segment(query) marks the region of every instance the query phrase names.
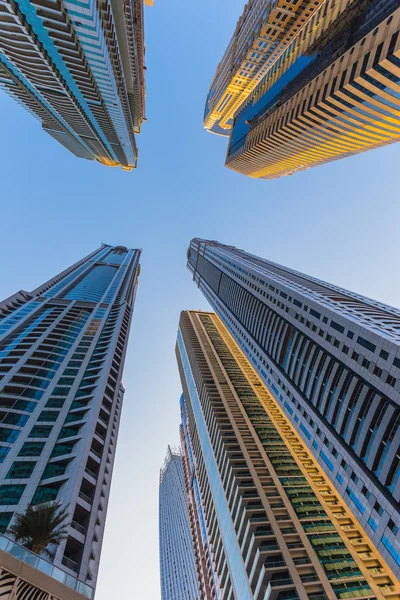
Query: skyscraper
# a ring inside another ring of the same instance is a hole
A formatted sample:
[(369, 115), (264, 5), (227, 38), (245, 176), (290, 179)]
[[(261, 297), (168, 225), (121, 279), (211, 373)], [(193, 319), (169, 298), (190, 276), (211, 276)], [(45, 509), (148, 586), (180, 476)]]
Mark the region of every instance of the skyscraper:
[(398, 64), (400, 49), (400, 0), (325, 0), (321, 2), (287, 2), (283, 4), (274, 0), (253, 0), (248, 3), (232, 40), (214, 78), (206, 104), (205, 124), (212, 132), (230, 134), (226, 165), (237, 171), (255, 178), (272, 179), (400, 140), (400, 123), (397, 98), (399, 85)]
[(244, 11), (238, 22), (233, 36), (222, 59), (218, 66), (207, 97), (204, 119), (205, 128), (211, 132), (223, 135), (229, 135), (236, 112), (276, 61), (276, 57), (284, 50), (293, 37), (302, 29), (324, 0), (304, 0), (300, 3), (289, 0), (284, 7), (272, 0), (250, 0), (245, 6)]
[(68, 584), (83, 590), (88, 597), (92, 597), (97, 577), (124, 391), (121, 380), (139, 273), (140, 251), (118, 246), (104, 245), (32, 292), (20, 291), (0, 304), (0, 405), (1, 409), (0, 438), (0, 518), (1, 532), (6, 531), (16, 512), (23, 513), (29, 504), (35, 505), (56, 500), (68, 507), (69, 521), (68, 537), (56, 548), (53, 563), (59, 580), (66, 575)]
[(159, 504), (159, 537), (160, 559), (161, 593), (161, 600), (199, 600), (199, 592), (191, 531), (189, 518), (188, 499), (186, 494), (184, 470), (180, 452), (169, 447), (166, 458), (160, 473)]
[(379, 599), (400, 597), (400, 582), (394, 575), (307, 447), (276, 401), (216, 315), (202, 312), (187, 312), (181, 314), (177, 346), (178, 363), (184, 392), (183, 421), (187, 449), (192, 457), (193, 470), (188, 481), (188, 488), (197, 481), (199, 502), (205, 518), (199, 522), (208, 543), (201, 547), (197, 559), (198, 565), (211, 552), (210, 564), (203, 570), (210, 592), (201, 596), (205, 598), (248, 600), (325, 600), (358, 598)]
[(400, 576), (400, 514), (399, 510), (400, 490), (400, 314), (399, 310), (218, 242), (193, 239), (188, 252), (188, 266), (196, 282), (241, 348), (307, 447), (308, 451), (323, 469), (396, 575)]
[(145, 113), (144, 45), (143, 0), (127, 0), (123, 3), (115, 0), (106, 0), (102, 3), (86, 0), (79, 4), (70, 0), (58, 0), (50, 4), (42, 0), (0, 0), (0, 86), (21, 105), (40, 121), (44, 130), (78, 157), (98, 161), (107, 166), (121, 166), (128, 171), (137, 165), (137, 152), (135, 134), (140, 132)]

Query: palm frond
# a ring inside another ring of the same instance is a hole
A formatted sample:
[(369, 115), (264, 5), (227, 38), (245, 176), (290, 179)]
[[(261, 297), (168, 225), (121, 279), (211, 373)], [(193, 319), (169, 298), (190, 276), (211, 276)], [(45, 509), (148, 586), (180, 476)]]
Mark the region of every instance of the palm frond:
[(68, 517), (68, 507), (62, 508), (60, 502), (52, 502), (35, 506), (30, 505), (24, 514), (17, 513), (14, 522), (6, 532), (23, 545), (37, 554), (45, 553), (49, 556), (51, 556), (48, 546), (59, 545), (67, 536), (67, 529), (69, 524), (65, 521)]

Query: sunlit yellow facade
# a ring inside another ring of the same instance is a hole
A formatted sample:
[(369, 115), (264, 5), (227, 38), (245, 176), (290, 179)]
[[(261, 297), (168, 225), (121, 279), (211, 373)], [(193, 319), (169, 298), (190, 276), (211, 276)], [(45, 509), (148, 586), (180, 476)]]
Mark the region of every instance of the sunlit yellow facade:
[(204, 127), (212, 132), (228, 135), (234, 114), (259, 83), (290, 42), (300, 31), (317, 10), (326, 0), (253, 0), (249, 1), (238, 23), (233, 37), (214, 77), (207, 102)]
[[(366, 600), (400, 600), (400, 583), (332, 483), (276, 400), (217, 315), (200, 311), (182, 312), (178, 333), (177, 354), (183, 388), (182, 415), (188, 493), (194, 508), (194, 525), (200, 521), (203, 525), (202, 535), (194, 534), (194, 544), (202, 593), (201, 598), (211, 600), (216, 597), (261, 600), (268, 598), (272, 600), (347, 600), (359, 598)], [(214, 589), (220, 590), (220, 596), (214, 596)], [(196, 483), (193, 491), (191, 487), (194, 479)]]
[(220, 320), (216, 315), (211, 315), (214, 325), (227, 346), (235, 361), (245, 376), (253, 391), (260, 401), (273, 425), (279, 433), (291, 455), (340, 536), (369, 586), (375, 595), (377, 599), (389, 598), (393, 600), (400, 600), (400, 583), (382, 557), (326, 476), (323, 470), (313, 457), (304, 443), (260, 378)]
[[(272, 179), (400, 140), (400, 70), (399, 66), (400, 46), (400, 9), (399, 8), (350, 48), (287, 100), (249, 121), (249, 130), (246, 136), (230, 147), (227, 158), (227, 167), (256, 178)], [(265, 84), (270, 89), (274, 84), (276, 77)], [(258, 98), (262, 97), (264, 90), (257, 90)], [(258, 99), (255, 93), (254, 102)]]

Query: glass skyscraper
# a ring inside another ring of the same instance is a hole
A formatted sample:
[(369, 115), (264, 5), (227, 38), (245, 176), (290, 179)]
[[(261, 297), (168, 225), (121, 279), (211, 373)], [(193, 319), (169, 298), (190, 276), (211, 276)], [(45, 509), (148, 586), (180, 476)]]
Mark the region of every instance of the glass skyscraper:
[(202, 598), (228, 600), (324, 600), (361, 598), (372, 600), (400, 597), (400, 583), (329, 479), (284, 411), (282, 403), (276, 400), (262, 380), (256, 365), (252, 366), (219, 318), (210, 312), (182, 312), (178, 331), (177, 356), (183, 388), (182, 416), (185, 462), (191, 466), (187, 480), (188, 493), (195, 498), (197, 512), (193, 512), (198, 528), (194, 531), (197, 565), (201, 580)]
[[(40, 121), (44, 130), (78, 157), (98, 161), (104, 165), (117, 166), (130, 170), (136, 166), (138, 153), (135, 138), (145, 117), (144, 39), (143, 0), (129, 0), (122, 2), (117, 0), (93, 1), (59, 0), (49, 3), (44, 0), (0, 0), (0, 87)], [(152, 4), (151, 0), (145, 0), (145, 4)]]
[(206, 101), (205, 127), (212, 132), (230, 136), (226, 160), (227, 167), (255, 178), (272, 179), (398, 141), (400, 137), (400, 121), (398, 111), (399, 78), (398, 66), (400, 47), (400, 0), (331, 0), (303, 1), (249, 0), (231, 41), (218, 67)]
[(213, 241), (193, 239), (188, 252), (188, 266), (195, 281), (232, 335), (264, 384), (313, 456), (396, 575), (400, 575), (400, 394), (400, 311), (394, 308), (250, 254), (242, 250)]
[(21, 291), (0, 303), (0, 528), (4, 534), (16, 513), (24, 512), (29, 504), (36, 505), (50, 501), (59, 501), (68, 508), (69, 522), (68, 536), (54, 551), (55, 577), (91, 597), (96, 584), (124, 391), (121, 381), (138, 279), (140, 251), (118, 246), (104, 245), (32, 292)]
[(166, 458), (160, 473), (159, 500), (159, 539), (160, 561), (161, 591), (161, 600), (200, 600), (190, 523), (188, 499), (186, 493), (184, 468), (180, 452), (169, 447)]

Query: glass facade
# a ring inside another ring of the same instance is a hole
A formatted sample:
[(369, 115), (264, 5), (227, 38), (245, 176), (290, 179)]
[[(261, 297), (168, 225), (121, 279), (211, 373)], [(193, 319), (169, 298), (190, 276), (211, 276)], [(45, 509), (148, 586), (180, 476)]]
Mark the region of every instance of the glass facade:
[[(138, 154), (134, 135), (139, 133), (145, 114), (144, 46), (143, 0), (127, 2), (125, 8), (108, 0), (101, 9), (93, 0), (88, 0), (84, 8), (75, 0), (63, 0), (56, 7), (41, 0), (20, 0), (16, 3), (7, 0), (0, 21), (0, 87), (38, 119), (47, 133), (78, 157), (98, 161), (107, 166), (119, 166), (128, 171), (136, 166)], [(72, 61), (72, 54), (77, 58)]]
[(180, 452), (169, 447), (166, 458), (160, 473), (159, 502), (159, 540), (160, 560), (161, 600), (200, 600), (190, 525), (188, 500), (186, 495), (184, 470)]
[[(0, 304), (0, 460), (3, 464), (0, 474), (0, 511), (10, 523), (14, 514), (23, 512), (28, 505), (58, 500), (68, 508), (68, 536), (54, 551), (54, 566), (93, 590), (96, 583), (100, 552), (99, 542), (102, 538), (123, 395), (121, 379), (138, 277), (140, 251), (104, 245), (97, 250), (48, 282), (22, 298), (18, 294)], [(23, 304), (18, 308), (16, 298)]]

